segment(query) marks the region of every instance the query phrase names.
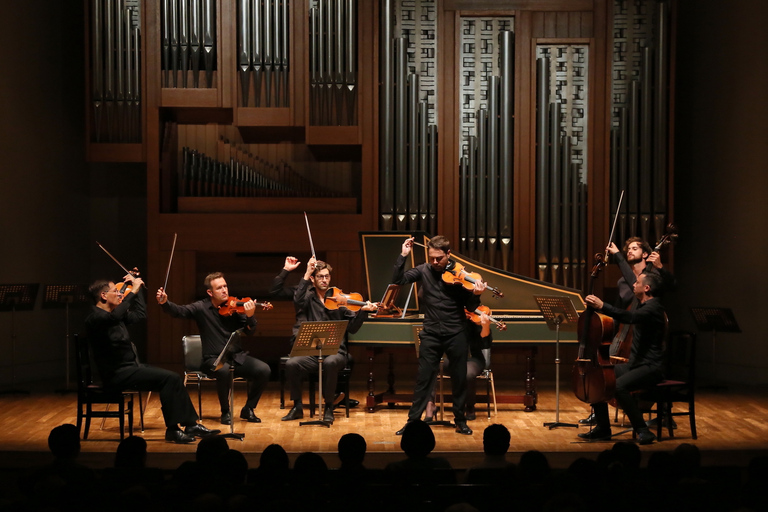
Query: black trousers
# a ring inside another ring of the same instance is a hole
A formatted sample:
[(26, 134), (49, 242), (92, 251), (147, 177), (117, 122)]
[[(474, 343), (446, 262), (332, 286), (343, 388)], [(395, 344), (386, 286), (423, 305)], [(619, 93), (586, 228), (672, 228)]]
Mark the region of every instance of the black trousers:
[(420, 419), (431, 396), (439, 368), (439, 361), (445, 352), (451, 362), (449, 369), (451, 384), (454, 418), (458, 422), (466, 422), (465, 407), (467, 388), (467, 370), (468, 346), (466, 332), (462, 331), (452, 336), (436, 336), (422, 330), (419, 335), (420, 341), (417, 379), (415, 385), (413, 402), (408, 414), (408, 421)]
[[(616, 378), (615, 397), (618, 404), (623, 410), (636, 432), (647, 427), (646, 424), (632, 391), (647, 389), (655, 385), (663, 380), (663, 375), (660, 370), (644, 365), (630, 369), (628, 363), (615, 366)], [(597, 427), (602, 428), (610, 428), (610, 422), (607, 402), (593, 404)]]
[[(247, 382), (248, 392), (245, 406), (251, 408), (256, 408), (263, 392), (269, 380), (271, 372), (269, 365), (258, 359), (250, 356), (245, 356), (242, 364), (235, 363), (234, 368), (234, 377), (246, 378)], [(226, 414), (230, 409), (229, 399), (230, 383), (230, 365), (225, 362), (217, 372), (212, 370), (207, 373), (211, 376), (216, 379), (217, 391), (220, 404), (221, 412)], [(216, 358), (212, 358), (204, 361), (204, 368), (212, 368)]]
[[(318, 358), (315, 356), (297, 356), (288, 358), (286, 362), (285, 369), (286, 379), (288, 380), (290, 389), (290, 398), (301, 403), (302, 397), (302, 382), (310, 375), (317, 375), (319, 368)], [(337, 384), (339, 371), (343, 369), (347, 363), (347, 355), (337, 354), (323, 357), (323, 399), (325, 404), (331, 404), (334, 400)]]
[(111, 386), (120, 389), (131, 389), (141, 391), (154, 391), (159, 392), (163, 416), (166, 427), (173, 428), (179, 424), (189, 426), (196, 424), (198, 417), (188, 393), (183, 384), (183, 378), (174, 372), (164, 369), (143, 364), (135, 366), (120, 367), (113, 375), (109, 382)]

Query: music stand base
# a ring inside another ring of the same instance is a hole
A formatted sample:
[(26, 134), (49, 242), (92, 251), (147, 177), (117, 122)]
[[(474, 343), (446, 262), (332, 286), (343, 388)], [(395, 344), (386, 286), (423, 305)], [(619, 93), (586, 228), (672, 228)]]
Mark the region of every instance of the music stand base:
[(300, 426), (309, 425), (315, 425), (324, 426), (330, 428), (330, 427), (332, 423), (322, 420), (313, 420), (311, 421), (300, 422), (299, 424)]
[(219, 438), (220, 437), (231, 439), (236, 439), (242, 441), (244, 440), (245, 434), (239, 433), (227, 433), (223, 434), (218, 434)]
[(439, 426), (456, 427), (454, 426), (456, 425), (449, 421), (441, 420), (433, 420), (435, 421), (424, 422), (431, 426)]
[(555, 428), (562, 427), (573, 427), (577, 428), (580, 426), (577, 424), (573, 424), (560, 422), (556, 421), (557, 422), (544, 422), (543, 426), (548, 428), (551, 430)]

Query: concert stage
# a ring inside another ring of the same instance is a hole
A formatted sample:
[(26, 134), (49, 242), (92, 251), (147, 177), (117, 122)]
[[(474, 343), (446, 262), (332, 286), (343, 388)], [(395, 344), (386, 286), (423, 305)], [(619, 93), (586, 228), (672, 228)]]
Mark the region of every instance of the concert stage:
[[(366, 393), (364, 383), (354, 382), (351, 397), (362, 402), (346, 419), (343, 408), (336, 410), (335, 424), (329, 428), (279, 421), (288, 409), (279, 409), (279, 384), (271, 381), (256, 411), (263, 423), (252, 424), (236, 419), (233, 431), (246, 434), (243, 441), (229, 440), (230, 447), (244, 452), (250, 467), (256, 467), (262, 450), (271, 443), (281, 444), (293, 459), (297, 454), (308, 451), (321, 453), (331, 469), (339, 465), (335, 452), (338, 439), (345, 433), (358, 432), (367, 440), (366, 466), (379, 469), (391, 461), (403, 458), (395, 431), (405, 423), (408, 404), (400, 404), (391, 409), (384, 405), (371, 414), (363, 409)], [(472, 436), (457, 435), (451, 427), (435, 426), (436, 446), (435, 453), (447, 457), (456, 469), (474, 465), (482, 457), (482, 431), (490, 423), (501, 423), (508, 427), (512, 435), (509, 459), (515, 463), (526, 450), (538, 450), (545, 453), (553, 468), (564, 468), (579, 457), (595, 458), (599, 452), (611, 447), (613, 441), (631, 441), (631, 432), (616, 435), (611, 442), (578, 443), (577, 432), (585, 432), (586, 428), (562, 427), (550, 430), (542, 425), (555, 420), (555, 392), (553, 384), (539, 383), (538, 410), (526, 414), (521, 404), (500, 404), (498, 414), (488, 420), (484, 404), (478, 404), (478, 419), (468, 423), (475, 432)], [(651, 452), (663, 450), (670, 451), (682, 443), (693, 443), (702, 451), (702, 465), (725, 465), (745, 467), (754, 455), (768, 455), (768, 394), (763, 389), (719, 389), (698, 391), (696, 409), (698, 440), (692, 440), (687, 418), (677, 418), (678, 427), (672, 440), (665, 436), (662, 441), (641, 448), (645, 462)], [(50, 459), (47, 446), (47, 437), (50, 429), (60, 424), (76, 422), (76, 393), (53, 392), (55, 385), (39, 386), (29, 394), (0, 394), (0, 469), (23, 468), (47, 463)], [(140, 431), (137, 411), (134, 434), (147, 439), (149, 452), (148, 465), (170, 469), (194, 457), (196, 445), (177, 445), (164, 442), (164, 430), (158, 397), (153, 393), (145, 414), (145, 432)], [(111, 466), (119, 439), (117, 419), (108, 419), (102, 431), (99, 419), (94, 419), (88, 439), (82, 442), (81, 462), (95, 468)], [(588, 407), (577, 400), (567, 387), (560, 393), (560, 422), (573, 423), (589, 414)], [(204, 387), (202, 422), (209, 428), (220, 428), (228, 433), (229, 428), (219, 424), (219, 409), (213, 385)], [(236, 386), (235, 418), (244, 400), (240, 384)], [(496, 393), (517, 391), (501, 387)], [(614, 425), (614, 435), (624, 429)], [(306, 406), (304, 420), (309, 419)]]

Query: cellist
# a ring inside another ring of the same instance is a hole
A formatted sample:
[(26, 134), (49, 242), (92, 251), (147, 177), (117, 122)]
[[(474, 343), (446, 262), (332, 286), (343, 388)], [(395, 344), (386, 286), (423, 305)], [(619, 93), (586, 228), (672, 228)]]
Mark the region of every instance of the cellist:
[[(619, 405), (624, 411), (630, 421), (641, 445), (652, 443), (657, 438), (648, 428), (631, 392), (652, 386), (663, 380), (663, 346), (666, 324), (666, 315), (657, 293), (661, 290), (662, 280), (658, 272), (650, 268), (639, 275), (633, 286), (634, 297), (639, 301), (638, 307), (632, 310), (627, 310), (604, 303), (601, 299), (593, 295), (588, 295), (585, 300), (588, 306), (624, 324), (632, 324), (634, 331), (630, 357), (628, 363), (615, 365), (616, 382), (615, 397)], [(611, 438), (611, 430), (607, 402), (592, 404), (596, 425), (590, 432), (579, 434), (581, 438), (591, 440), (605, 440)]]
[[(615, 243), (611, 242), (606, 248), (606, 252), (611, 255), (614, 261), (618, 266), (622, 276), (617, 282), (618, 296), (614, 304), (618, 308), (625, 309), (630, 308), (636, 299), (633, 290), (633, 286), (640, 274), (647, 268), (652, 268), (659, 272), (662, 282), (661, 290), (657, 291), (656, 296), (661, 296), (663, 292), (675, 288), (675, 278), (664, 266), (659, 252), (653, 250), (648, 242), (640, 237), (631, 237), (624, 242), (623, 251), (619, 251)], [(617, 348), (625, 338), (631, 340), (631, 332), (632, 326), (625, 326), (629, 329), (621, 329), (617, 332), (610, 349), (610, 354), (615, 355)], [(594, 425), (594, 416), (590, 415), (578, 421), (581, 425)]]

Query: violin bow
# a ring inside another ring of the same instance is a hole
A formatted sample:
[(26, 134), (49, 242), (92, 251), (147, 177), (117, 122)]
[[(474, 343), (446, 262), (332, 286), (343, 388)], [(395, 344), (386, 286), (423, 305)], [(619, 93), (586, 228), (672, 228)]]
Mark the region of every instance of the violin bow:
[(132, 274), (132, 272), (126, 269), (126, 267), (121, 264), (112, 254), (97, 241), (96, 240), (97, 245), (123, 270), (127, 274)]
[[(612, 242), (614, 237), (618, 217), (622, 203), (624, 194), (624, 190), (622, 190), (618, 203), (617, 209), (615, 214), (612, 228), (608, 244), (609, 246)], [(606, 249), (605, 261), (607, 262), (608, 258), (608, 253)]]
[(166, 273), (163, 289), (164, 290), (166, 290), (173, 258), (175, 250), (175, 247), (177, 239), (177, 233), (174, 233), (173, 243), (169, 260)]
[(309, 224), (308, 217), (306, 211), (304, 213), (307, 230), (310, 244), (313, 259), (314, 258), (316, 258), (315, 250), (314, 248), (313, 241)]

